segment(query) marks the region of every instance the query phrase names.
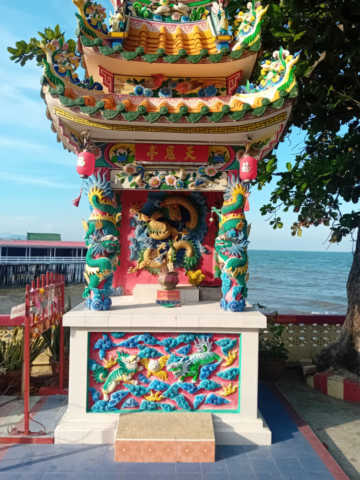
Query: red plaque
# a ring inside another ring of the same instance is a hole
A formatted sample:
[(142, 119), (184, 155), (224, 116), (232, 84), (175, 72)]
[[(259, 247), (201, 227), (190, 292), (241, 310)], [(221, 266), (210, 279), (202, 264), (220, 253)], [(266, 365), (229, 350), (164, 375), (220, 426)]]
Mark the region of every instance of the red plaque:
[(158, 144), (136, 144), (135, 148), (136, 156), (136, 160), (138, 163), (151, 164), (163, 163), (173, 164), (182, 163), (180, 164), (198, 165), (207, 164), (209, 154), (209, 150), (208, 146), (198, 145), (180, 145)]
[(180, 291), (178, 290), (158, 290), (157, 293), (157, 302), (155, 303), (162, 305), (179, 305), (180, 303)]

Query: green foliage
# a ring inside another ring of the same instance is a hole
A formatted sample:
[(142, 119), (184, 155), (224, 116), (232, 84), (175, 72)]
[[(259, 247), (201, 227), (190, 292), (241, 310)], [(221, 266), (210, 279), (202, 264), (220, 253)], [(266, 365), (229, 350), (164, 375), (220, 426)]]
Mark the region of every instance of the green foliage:
[[(259, 339), (259, 354), (262, 356), (270, 357), (274, 359), (279, 359), (287, 357), (289, 351), (285, 347), (285, 345), (282, 339), (282, 335), (285, 328), (285, 326), (283, 325), (276, 324), (276, 319), (278, 315), (278, 311), (272, 311), (268, 316), (267, 330), (272, 336), (268, 338), (261, 338), (264, 332), (261, 333)], [(261, 310), (267, 310), (267, 307), (258, 303), (253, 305)]]
[[(60, 326), (56, 326), (54, 329), (52, 328), (45, 331), (42, 335), (44, 341), (46, 346), (44, 347), (49, 349), (54, 360), (59, 361), (60, 357)], [(64, 342), (65, 352), (69, 352), (70, 334), (70, 328), (64, 328)]]
[[(22, 369), (23, 355), (23, 335), (22, 328), (16, 327), (13, 332), (11, 339), (2, 341), (0, 341), (0, 367), (1, 371), (17, 371)], [(30, 350), (30, 363), (33, 363), (38, 356), (46, 349), (46, 345), (42, 337), (39, 337), (31, 341)]]
[[(29, 61), (36, 59), (38, 66), (42, 66), (43, 59), (46, 59), (46, 55), (40, 47), (40, 43), (46, 44), (56, 39), (62, 39), (64, 42), (64, 33), (61, 33), (59, 24), (55, 28), (53, 31), (50, 27), (45, 28), (44, 32), (38, 32), (39, 38), (31, 38), (28, 43), (23, 40), (16, 42), (15, 47), (8, 47), (7, 51), (11, 54), (10, 59), (23, 66)], [(68, 40), (69, 50), (75, 53), (76, 47), (76, 42), (73, 40)]]
[[(259, 190), (274, 178), (279, 178), (270, 199), (270, 203), (261, 208), (262, 215), (269, 215), (274, 228), (281, 228), (280, 211), (292, 210), (299, 214), (298, 221), (291, 228), (291, 234), (301, 236), (303, 227), (323, 225), (331, 227), (330, 242), (338, 242), (360, 225), (360, 214), (358, 208), (347, 214), (341, 214), (342, 202), (358, 203), (360, 195), (360, 123), (360, 3), (353, 0), (330, 0), (321, 2), (313, 0), (263, 0), (263, 5), (270, 4), (262, 29), (263, 59), (270, 59), (273, 51), (278, 50), (282, 47), (299, 56), (295, 72), (299, 88), (299, 98), (293, 109), (291, 123), (295, 126), (307, 132), (305, 146), (293, 161), (287, 162), (285, 168), (279, 162), (275, 152), (270, 153), (259, 165), (258, 179), (254, 182)], [(244, 5), (238, 0), (230, 4), (229, 9), (232, 16)], [(260, 76), (260, 66), (254, 76)]]

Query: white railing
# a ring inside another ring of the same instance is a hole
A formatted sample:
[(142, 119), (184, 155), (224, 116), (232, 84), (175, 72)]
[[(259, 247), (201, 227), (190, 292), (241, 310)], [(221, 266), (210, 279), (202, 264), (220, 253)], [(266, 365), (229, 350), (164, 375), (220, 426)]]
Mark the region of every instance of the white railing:
[(0, 256), (0, 265), (11, 264), (71, 264), (75, 264), (86, 263), (86, 257), (33, 257), (35, 256), (27, 257), (10, 257)]

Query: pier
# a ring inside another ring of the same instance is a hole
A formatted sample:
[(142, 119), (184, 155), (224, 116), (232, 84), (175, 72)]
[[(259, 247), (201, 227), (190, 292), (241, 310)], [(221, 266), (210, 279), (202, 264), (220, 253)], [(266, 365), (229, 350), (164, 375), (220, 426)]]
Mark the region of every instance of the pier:
[[(19, 285), (28, 283), (47, 271), (64, 275), (67, 283), (80, 282), (84, 281), (83, 273), (86, 261), (86, 254), (87, 250), (84, 242), (69, 242), (58, 240), (0, 240), (0, 286)], [(40, 234), (39, 237), (46, 238), (46, 234)]]

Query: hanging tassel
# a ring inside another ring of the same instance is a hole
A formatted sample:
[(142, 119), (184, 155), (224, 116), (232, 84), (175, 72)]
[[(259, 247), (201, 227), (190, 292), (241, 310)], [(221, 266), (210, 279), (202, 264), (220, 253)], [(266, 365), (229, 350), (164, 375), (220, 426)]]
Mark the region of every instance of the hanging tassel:
[(210, 225), (208, 226), (212, 226), (214, 223), (213, 212), (211, 212), (211, 215), (209, 219)]
[(248, 197), (249, 199), (250, 193), (248, 193), (250, 192), (246, 193), (246, 200), (244, 208), (244, 211), (250, 211), (250, 207)]
[(80, 202), (81, 197), (83, 190), (83, 188), (81, 188), (79, 196), (75, 199), (73, 201), (73, 205), (76, 207), (78, 207)]

